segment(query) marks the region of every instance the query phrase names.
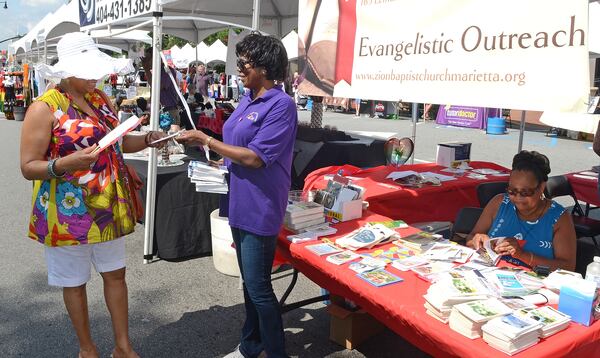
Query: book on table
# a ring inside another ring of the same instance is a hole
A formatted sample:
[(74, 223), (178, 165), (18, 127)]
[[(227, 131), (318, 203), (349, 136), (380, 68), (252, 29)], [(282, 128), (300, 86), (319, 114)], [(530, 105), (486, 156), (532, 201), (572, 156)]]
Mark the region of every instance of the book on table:
[(495, 271), (487, 272), (485, 275), (488, 280), (493, 286), (497, 291), (500, 296), (507, 296), (511, 297), (518, 296), (523, 296), (529, 294), (530, 290), (522, 284), (517, 277), (516, 273), (502, 270), (493, 270)]
[(533, 332), (525, 336), (513, 341), (505, 341), (498, 338), (490, 334), (483, 330), (482, 336), (483, 340), (491, 347), (511, 356), (521, 352), (535, 345), (539, 342), (539, 335), (537, 332)]
[(497, 317), (509, 314), (513, 311), (510, 308), (495, 298), (490, 298), (485, 300), (479, 300), (458, 304), (453, 307), (449, 319), (450, 328), (467, 337), (473, 339), (480, 337), (482, 333), (481, 328), (485, 322)]
[(357, 274), (358, 277), (364, 280), (374, 286), (379, 287), (403, 281), (403, 279), (383, 269), (378, 269), (380, 270), (375, 270), (361, 273)]
[(522, 309), (515, 311), (515, 315), (516, 315), (522, 318), (528, 318), (536, 321), (542, 324), (541, 331), (541, 337), (546, 338), (562, 330), (567, 328), (571, 320), (571, 317), (549, 306), (544, 306), (539, 308), (527, 309)]
[(436, 243), (442, 243), (449, 242), (442, 235), (429, 233), (424, 231), (418, 233), (410, 235), (405, 237), (401, 237), (393, 242), (396, 245), (407, 247), (418, 251), (419, 252), (423, 252), (427, 250), (432, 247)]
[(291, 231), (297, 231), (325, 223), (325, 217), (322, 215), (320, 215), (315, 218), (312, 218), (308, 221), (306, 221), (298, 223), (287, 223), (289, 222), (284, 223), (286, 227), (287, 228)]
[(503, 241), (505, 237), (497, 237), (484, 242), (484, 243), (475, 253), (473, 257), (473, 261), (487, 266), (496, 266), (502, 257), (494, 251), (494, 247)]
[(342, 249), (334, 245), (327, 243), (318, 243), (320, 244), (306, 245), (305, 248), (319, 256), (327, 255), (340, 252), (342, 251)]
[(327, 256), (326, 260), (336, 265), (341, 265), (348, 262), (352, 261), (360, 257), (361, 256), (349, 250), (345, 250), (347, 251), (344, 251)]
[(351, 233), (340, 238), (336, 242), (337, 244), (350, 249), (355, 250), (363, 248), (370, 248), (388, 241), (393, 237), (397, 236), (397, 232), (380, 224), (369, 225), (371, 224), (365, 224), (364, 226), (356, 230)]

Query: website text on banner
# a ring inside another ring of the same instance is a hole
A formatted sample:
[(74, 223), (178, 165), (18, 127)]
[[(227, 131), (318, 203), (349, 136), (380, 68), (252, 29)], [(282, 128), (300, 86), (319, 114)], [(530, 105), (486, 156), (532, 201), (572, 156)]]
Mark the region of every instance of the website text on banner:
[(303, 80), (298, 90), (304, 94), (340, 97), (448, 104), (468, 103), (473, 106), (532, 110), (585, 111), (589, 93), (588, 22), (588, 0), (507, 0), (503, 1), (453, 0), (405, 0), (401, 1), (351, 0), (344, 1), (326, 0), (319, 1), (299, 0), (299, 57)]
[(103, 27), (107, 25), (118, 21), (135, 17), (145, 14), (150, 13), (152, 9), (155, 9), (155, 0), (79, 0), (79, 22), (81, 30), (89, 30), (94, 28)]

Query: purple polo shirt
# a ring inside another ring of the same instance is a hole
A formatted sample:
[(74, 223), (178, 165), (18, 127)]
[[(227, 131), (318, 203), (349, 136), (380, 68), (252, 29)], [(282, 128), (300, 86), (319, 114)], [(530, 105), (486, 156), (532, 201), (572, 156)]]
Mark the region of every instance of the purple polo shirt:
[(277, 235), (283, 222), (291, 181), (291, 169), (294, 143), (297, 129), (297, 111), (293, 100), (282, 90), (281, 86), (275, 86), (253, 101), (250, 94), (245, 95), (237, 108), (225, 123), (223, 130), (223, 139), (226, 144), (248, 148), (255, 152), (265, 164), (257, 169), (246, 167), (226, 161), (230, 173), (229, 194), (229, 222), (230, 226), (263, 236)]

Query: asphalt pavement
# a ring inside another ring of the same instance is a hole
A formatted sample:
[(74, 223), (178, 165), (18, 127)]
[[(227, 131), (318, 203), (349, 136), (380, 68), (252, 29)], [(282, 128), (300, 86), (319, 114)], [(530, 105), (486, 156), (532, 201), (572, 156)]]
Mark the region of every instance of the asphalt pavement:
[[(136, 232), (127, 237), (127, 256), (131, 337), (134, 347), (142, 357), (220, 357), (234, 349), (238, 343), (244, 313), (242, 292), (238, 288), (238, 279), (221, 274), (214, 269), (211, 256), (178, 263), (161, 261), (143, 265), (143, 227), (138, 226)], [(22, 178), (19, 168), (19, 139), (22, 122), (7, 121), (0, 113), (0, 229), (0, 357), (77, 357), (77, 343), (62, 301), (62, 290), (48, 286), (42, 246), (26, 237), (31, 201), (31, 183)], [(371, 339), (355, 350), (346, 350), (329, 340), (329, 318), (323, 303), (317, 303), (283, 315), (288, 353), (296, 357), (372, 357), (425, 356), (389, 330)], [(517, 151), (518, 131), (510, 128), (507, 135), (488, 135), (480, 130), (443, 127), (429, 122), (417, 124), (416, 162), (435, 161), (435, 143), (450, 141), (472, 142), (471, 156), (473, 160), (492, 161), (509, 167), (513, 156)], [(545, 136), (544, 131), (527, 131), (524, 138), (524, 148), (542, 152), (550, 158), (553, 174), (589, 169), (600, 161), (590, 148), (592, 143)], [(375, 137), (411, 136), (410, 120), (392, 120), (374, 119), (325, 111), (324, 125)], [(88, 299), (92, 332), (102, 357), (108, 357), (113, 347), (109, 316), (103, 301), (101, 278), (94, 274), (88, 285)], [(320, 288), (302, 275), (289, 300), (293, 301), (320, 295)], [(280, 297), (290, 280), (290, 270), (285, 270), (274, 275), (275, 292)], [(299, 112), (300, 121), (309, 121), (310, 112)]]

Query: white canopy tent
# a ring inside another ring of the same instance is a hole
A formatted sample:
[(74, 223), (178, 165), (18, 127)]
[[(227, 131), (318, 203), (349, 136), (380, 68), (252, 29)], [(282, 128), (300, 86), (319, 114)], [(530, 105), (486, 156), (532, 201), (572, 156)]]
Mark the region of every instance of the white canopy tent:
[(200, 61), (206, 64), (216, 61), (225, 62), (227, 55), (227, 47), (220, 40), (216, 40), (211, 46), (207, 46), (203, 41), (198, 46), (194, 47), (188, 43), (181, 48), (175, 45), (170, 49), (173, 62), (177, 68), (182, 68), (187, 67), (192, 61)]
[(286, 50), (288, 57), (289, 60), (294, 60), (298, 58), (298, 34), (293, 30), (281, 40)]

